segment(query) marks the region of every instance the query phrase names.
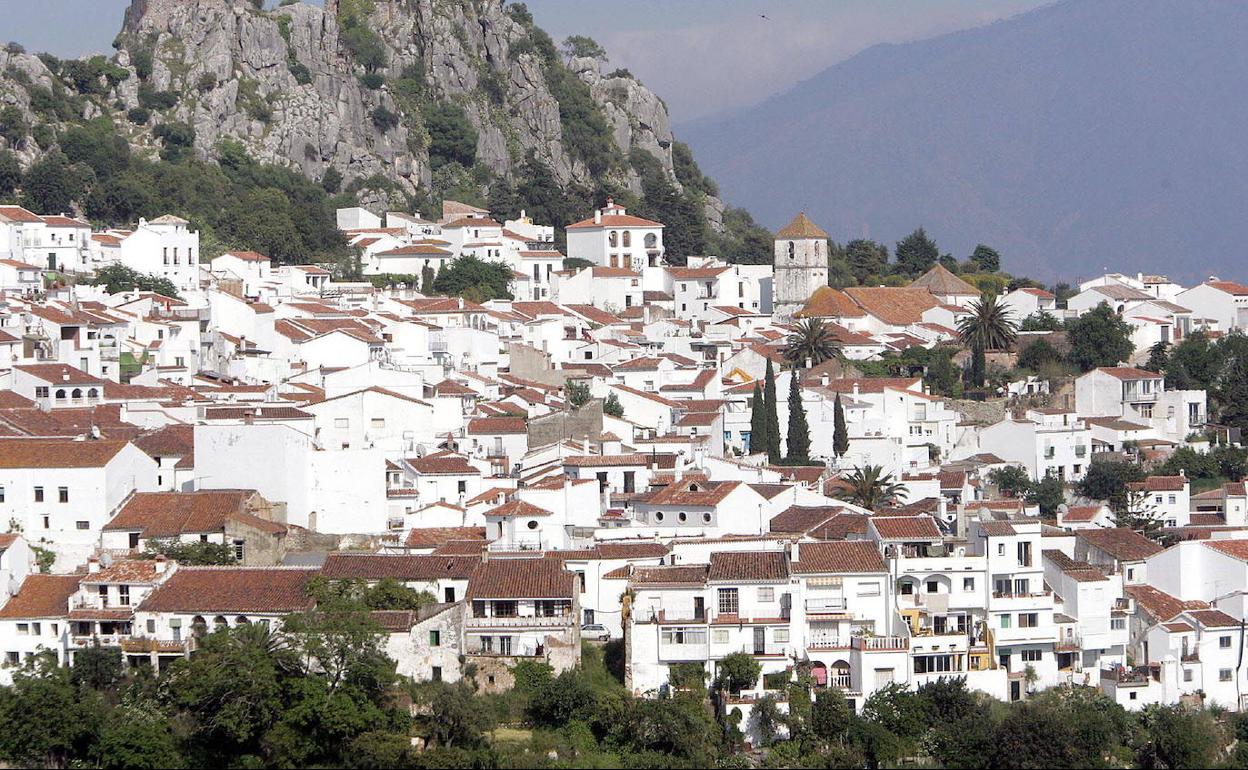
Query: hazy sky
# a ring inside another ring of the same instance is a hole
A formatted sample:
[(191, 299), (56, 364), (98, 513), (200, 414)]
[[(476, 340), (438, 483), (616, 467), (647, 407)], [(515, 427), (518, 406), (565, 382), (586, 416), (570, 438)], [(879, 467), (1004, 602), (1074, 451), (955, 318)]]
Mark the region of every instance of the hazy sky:
[[(988, 23), (1052, 1), (1048, 0), (756, 0), (527, 0), (539, 24), (558, 41), (571, 33), (593, 36), (611, 54), (611, 67), (626, 67), (666, 100), (675, 123), (753, 104), (869, 46), (884, 42), (903, 42)], [(22, 5), (21, 12), (7, 14), (2, 37), (23, 43), (29, 50), (72, 56), (90, 52), (110, 52), (127, 0), (2, 0), (5, 5)]]

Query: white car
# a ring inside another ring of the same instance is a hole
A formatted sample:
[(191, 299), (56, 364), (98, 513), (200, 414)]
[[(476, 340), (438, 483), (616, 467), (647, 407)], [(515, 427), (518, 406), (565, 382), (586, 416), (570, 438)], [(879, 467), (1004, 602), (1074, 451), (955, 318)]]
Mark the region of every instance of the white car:
[(586, 624), (581, 627), (581, 634), (582, 638), (599, 641), (609, 641), (612, 637), (611, 633), (603, 624)]

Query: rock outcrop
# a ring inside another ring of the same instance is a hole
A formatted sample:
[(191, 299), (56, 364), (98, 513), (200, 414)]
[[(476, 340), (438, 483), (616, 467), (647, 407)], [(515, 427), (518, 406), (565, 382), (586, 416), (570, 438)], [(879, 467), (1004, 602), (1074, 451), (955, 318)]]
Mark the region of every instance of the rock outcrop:
[[(627, 158), (636, 147), (653, 156), (674, 181), (670, 122), (663, 101), (626, 73), (601, 74), (597, 60), (561, 60), (547, 36), (498, 0), (327, 0), (324, 8), (298, 2), (264, 12), (246, 0), (134, 0), (126, 12), (114, 62), (131, 74), (88, 103), (88, 110), (111, 111), (135, 147), (152, 152), (160, 145), (150, 129), (161, 123), (182, 122), (194, 127), (196, 152), (207, 159), (217, 155), (222, 140), (237, 140), (254, 159), (295, 167), (317, 180), (334, 168), (345, 182), (383, 178), (405, 193), (431, 186), (433, 175), (424, 110), (430, 104), (455, 103), (477, 132), (476, 161), (497, 177), (511, 178), (530, 155), (547, 167), (561, 184), (593, 185), (592, 173), (565, 132), (560, 103), (551, 84), (552, 66), (582, 81), (609, 129), (617, 155), (608, 172), (611, 182), (640, 191), (640, 177)], [(0, 108), (9, 103), (35, 121), (25, 85), (33, 83), (50, 89), (54, 78), (40, 58), (22, 53), (0, 53)], [(362, 58), (348, 24), (358, 27), (382, 48), (379, 58)], [(149, 123), (130, 127), (125, 114), (144, 106), (155, 112)], [(41, 151), (36, 142), (26, 142), (22, 159), (27, 162)]]

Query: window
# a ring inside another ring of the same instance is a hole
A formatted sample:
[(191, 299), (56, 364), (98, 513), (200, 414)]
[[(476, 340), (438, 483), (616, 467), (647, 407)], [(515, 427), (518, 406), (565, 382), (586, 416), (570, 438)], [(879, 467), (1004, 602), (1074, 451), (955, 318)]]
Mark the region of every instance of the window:
[(151, 619), (149, 618), (146, 623), (147, 633), (150, 634), (155, 634), (156, 630), (156, 623), (155, 619)]
[(120, 585), (118, 589), (119, 595), (119, 602), (121, 606), (130, 606), (130, 587), (127, 585)]
[(878, 581), (858, 583), (857, 596), (862, 597), (872, 597), (880, 595), (881, 587)]
[(18, 665), (20, 661), (20, 657), (18, 652), (8, 651), (10, 652), (6, 652), (6, 664), (12, 666)]
[(1190, 669), (1184, 669), (1183, 674), (1183, 682), (1189, 682), (1193, 681), (1193, 671)]
[(789, 630), (785, 628), (778, 628), (773, 631), (773, 642), (780, 644), (787, 644), (789, 641)]
[(17, 623), (17, 633), (20, 635), (29, 635), (29, 623)]
[(5, 492), (4, 487), (0, 486), (0, 504), (4, 503), (5, 501)]
[(1003, 556), (1005, 552), (1005, 543), (998, 543), (998, 555)]
[(1134, 568), (1128, 568), (1126, 571), (1128, 580), (1134, 580)]
[(729, 632), (725, 629), (715, 629), (712, 633), (712, 643), (721, 645), (729, 643)]
[(1011, 628), (1011, 616), (1007, 614), (1002, 614), (1004, 615), (999, 616), (999, 627), (1002, 629), (1007, 629)]
[(703, 628), (687, 627), (689, 628), (678, 627), (676, 628), (666, 629), (661, 632), (661, 643), (667, 645), (701, 644), (705, 644), (707, 639), (707, 631)]
[(711, 523), (712, 519), (712, 515), (709, 513), (703, 513), (703, 516), (702, 516), (704, 523)]
[(37, 398), (47, 398), (49, 395), (49, 388), (46, 386), (39, 386), (35, 388), (35, 394)]
[(939, 582), (934, 580), (930, 580), (926, 582), (926, 593), (934, 594), (939, 592)]
[(44, 529), (50, 529), (50, 516), (46, 515), (42, 515), (42, 524)]
[(43, 487), (34, 487), (34, 502), (40, 503), (44, 501), (44, 492)]
[(1125, 618), (1117, 617), (1111, 618), (1111, 622), (1110, 624), (1111, 630), (1124, 630), (1126, 627), (1126, 622)]
[(737, 613), (739, 608), (738, 588), (722, 588), (718, 590), (718, 611), (721, 613)]
[(1019, 628), (1033, 628), (1038, 626), (1038, 613), (1019, 613)]
[(440, 630), (429, 630), (429, 647), (437, 647), (441, 646), (441, 634)]
[(239, 539), (235, 539), (232, 543), (236, 560), (240, 562), (244, 561), (245, 549), (245, 544), (243, 540)]
[(439, 666), (432, 666), (431, 669), (431, 681), (438, 682), (442, 681), (442, 668)]
[(1232, 669), (1219, 669), (1219, 682), (1227, 682), (1232, 681)]
[(385, 418), (372, 418), (370, 421), (370, 427), (376, 429), (380, 429), (385, 428)]
[(1224, 635), (1219, 637), (1219, 647), (1223, 649), (1227, 649), (1231, 647), (1232, 643), (1232, 637), (1228, 635)]
[(75, 522), (75, 526), (77, 530), (85, 531), (90, 529), (90, 521), (80, 520)]
[(1034, 649), (1025, 649), (1021, 651), (1021, 659), (1025, 662), (1039, 662), (1043, 659), (1043, 654), (1042, 650)]
[(760, 587), (758, 590), (758, 594), (757, 598), (759, 602), (765, 602), (769, 603), (775, 600), (773, 587)]
[(963, 591), (975, 591), (975, 581), (973, 577), (967, 577), (963, 579)]
[(461, 480), (457, 482), (457, 490), (458, 494), (466, 494), (466, 481)]
[(58, 487), (58, 502), (63, 504), (69, 502), (69, 492), (68, 487)]

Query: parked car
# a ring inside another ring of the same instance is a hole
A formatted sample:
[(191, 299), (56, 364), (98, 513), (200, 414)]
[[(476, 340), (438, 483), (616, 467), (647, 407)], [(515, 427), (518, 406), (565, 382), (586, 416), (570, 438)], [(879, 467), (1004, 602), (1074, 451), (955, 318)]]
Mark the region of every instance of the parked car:
[(586, 624), (581, 627), (581, 635), (583, 639), (588, 639), (598, 641), (609, 641), (612, 637), (611, 633), (604, 625), (594, 623), (592, 624)]

